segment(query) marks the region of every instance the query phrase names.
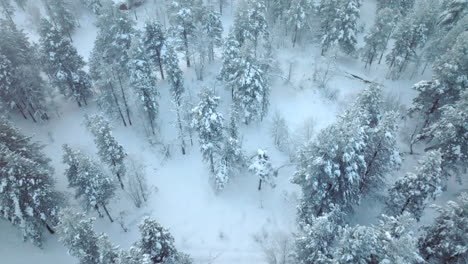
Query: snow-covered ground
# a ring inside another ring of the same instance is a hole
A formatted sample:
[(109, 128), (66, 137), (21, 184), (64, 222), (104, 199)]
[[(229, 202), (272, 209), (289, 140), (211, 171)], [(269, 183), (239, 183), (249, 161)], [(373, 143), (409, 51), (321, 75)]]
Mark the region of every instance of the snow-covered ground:
[[(123, 212), (123, 222), (130, 230), (125, 233), (117, 222), (110, 224), (107, 218), (97, 218), (96, 231), (107, 233), (115, 244), (127, 249), (139, 236), (137, 226), (144, 215), (150, 215), (171, 231), (178, 249), (191, 255), (197, 263), (265, 263), (264, 255), (254, 237), (260, 235), (293, 232), (295, 227), (295, 209), (300, 192), (299, 188), (288, 181), (294, 171), (293, 165), (279, 170), (276, 188), (264, 187), (260, 193), (257, 189), (257, 178), (246, 172), (233, 179), (224, 191), (216, 195), (208, 182), (209, 169), (202, 159), (195, 136), (194, 146), (189, 147), (187, 156), (181, 155), (177, 145), (176, 131), (173, 122), (175, 114), (172, 110), (167, 82), (161, 80), (158, 85), (161, 92), (160, 115), (160, 137), (162, 141), (172, 144), (171, 157), (166, 160), (157, 147), (150, 145), (137, 117), (134, 127), (124, 127), (117, 121), (113, 123), (115, 136), (131, 157), (144, 165), (148, 180), (153, 189), (150, 199), (142, 209), (136, 209), (123, 191), (118, 194), (118, 198), (109, 207), (112, 215), (116, 217)], [(314, 120), (316, 132), (333, 122), (336, 115), (366, 86), (363, 82), (349, 77), (348, 72), (385, 85), (384, 89), (390, 96), (400, 98), (402, 103), (408, 105), (414, 95), (411, 85), (425, 76), (392, 81), (385, 78), (386, 65), (374, 65), (371, 71), (365, 69), (361, 61), (347, 57), (338, 57), (334, 74), (329, 86), (339, 92), (336, 100), (328, 100), (311, 79), (315, 66), (320, 58), (319, 49), (312, 45), (302, 45), (295, 48), (282, 48), (275, 51), (282, 76), (286, 76), (292, 64), (291, 79), (288, 83), (278, 77), (272, 77), (271, 102), (269, 116), (261, 123), (241, 127), (244, 147), (249, 155), (253, 155), (258, 148), (265, 148), (271, 156), (274, 168), (289, 163), (288, 156), (275, 148), (269, 131), (273, 114), (278, 111), (287, 121), (291, 131), (299, 129), (303, 122), (310, 119)], [(91, 135), (82, 124), (85, 114), (98, 112), (95, 104), (83, 109), (57, 98), (58, 109), (52, 116), (51, 122), (36, 124), (19, 119), (14, 121), (24, 132), (45, 145), (45, 154), (52, 158), (58, 188), (69, 193), (70, 200), (73, 204), (73, 190), (67, 189), (67, 181), (63, 173), (65, 168), (62, 162), (62, 145), (66, 143), (84, 150), (95, 157), (96, 150)], [(11, 264), (36, 263), (35, 264), (78, 263), (57, 240), (57, 236), (48, 236), (43, 250), (22, 241), (20, 232), (4, 221), (0, 221), (0, 263)], [(229, 92), (214, 78), (220, 68), (219, 59), (208, 67), (208, 72), (204, 82), (197, 81), (192, 69), (184, 69), (186, 88), (196, 101), (196, 95), (201, 86), (215, 87), (222, 100), (221, 110), (227, 119), (230, 100)], [(96, 34), (92, 15), (82, 11), (80, 18), (80, 27), (72, 37), (80, 55), (88, 59)], [(365, 224), (374, 222), (380, 211), (380, 203), (365, 202), (358, 210), (355, 222)], [(368, 27), (372, 24), (375, 7), (374, 1), (365, 1), (362, 10), (362, 21)], [(16, 16), (19, 24), (30, 36), (31, 40), (39, 39), (33, 29), (21, 13)], [(155, 11), (149, 4), (138, 8), (138, 26)], [(437, 203), (453, 198), (460, 188), (456, 183), (451, 183), (448, 191), (441, 196)], [(400, 173), (395, 173), (395, 177), (413, 168), (416, 157), (406, 156)], [(232, 22), (232, 12), (228, 7), (223, 18), (225, 33)], [(402, 131), (412, 125), (401, 123)], [(403, 142), (401, 152), (407, 152), (407, 147)], [(93, 211), (90, 216), (98, 217)]]

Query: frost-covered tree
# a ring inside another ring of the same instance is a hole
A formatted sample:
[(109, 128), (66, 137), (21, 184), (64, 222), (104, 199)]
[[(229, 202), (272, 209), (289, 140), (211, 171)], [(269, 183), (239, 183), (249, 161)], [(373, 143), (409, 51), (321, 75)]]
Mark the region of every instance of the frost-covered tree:
[(331, 263), (341, 264), (362, 263), (402, 263), (406, 264), (421, 263), (425, 263), (418, 252), (416, 239), (410, 228), (414, 220), (407, 214), (397, 217), (390, 217), (383, 215), (378, 225), (366, 226), (346, 226), (339, 234), (333, 254), (333, 260)]
[(87, 8), (96, 15), (99, 15), (100, 13), (100, 11), (103, 5), (102, 6), (101, 0), (81, 0), (81, 1), (84, 5)]
[(222, 42), (222, 36), (223, 28), (219, 13), (214, 12), (210, 7), (202, 16), (201, 24), (202, 30), (205, 36), (206, 36), (206, 40), (208, 44), (207, 51), (208, 49), (208, 57), (209, 61), (214, 61), (214, 48), (221, 46)]
[(244, 123), (248, 124), (252, 121), (258, 118), (262, 119), (267, 114), (269, 102), (270, 87), (266, 76), (261, 64), (250, 52), (246, 52), (244, 56), (240, 59), (238, 67), (234, 77), (228, 85), (233, 89), (233, 100), (241, 113)]
[(266, 18), (266, 8), (264, 0), (254, 0), (250, 1), (246, 1), (242, 2), (237, 11), (234, 21), (234, 33), (238, 42), (242, 45), (248, 40), (252, 42), (254, 50), (256, 51), (260, 38), (268, 36), (268, 28)]
[(468, 6), (468, 2), (464, 0), (444, 0), (442, 6), (442, 11), (439, 17), (438, 24), (445, 28), (446, 31), (453, 27), (468, 14), (467, 8)]
[(78, 54), (76, 49), (67, 38), (65, 40), (63, 33), (54, 26), (48, 21), (44, 19), (41, 22), (40, 30), (41, 40), (40, 38), (42, 56), (45, 63), (45, 69), (48, 75), (52, 80), (55, 85), (66, 97), (71, 98), (77, 102), (78, 106), (83, 104), (87, 105), (87, 100), (91, 94), (91, 84), (88, 75), (83, 69), (85, 63), (82, 57)]
[(65, 0), (42, 0), (46, 9), (48, 15), (54, 26), (65, 34), (67, 34), (71, 41), (71, 35), (78, 25), (77, 20), (72, 10), (72, 8), (69, 2)]
[(192, 109), (192, 117), (193, 115), (192, 125), (199, 134), (199, 139), (200, 149), (203, 155), (203, 159), (209, 161), (210, 165), (210, 169), (212, 173), (215, 173), (215, 157), (221, 150), (223, 138), (224, 120), (222, 114), (218, 112), (217, 107), (218, 107), (220, 98), (214, 94), (213, 90), (206, 87), (203, 87), (199, 95), (200, 100), (197, 106)]
[(367, 168), (365, 159), (365, 155), (367, 136), (365, 131), (366, 127), (360, 120), (360, 116), (350, 115), (340, 116), (337, 122), (324, 129), (317, 135), (317, 139), (309, 143), (299, 150), (298, 163), (292, 182), (299, 185), (302, 189), (303, 196), (299, 208), (299, 218), (306, 218), (311, 215), (319, 216), (329, 211), (334, 204), (340, 206), (344, 209), (348, 209), (353, 205), (358, 203), (360, 198), (359, 188), (362, 182), (362, 178)]
[(286, 11), (287, 21), (288, 27), (292, 28), (293, 32), (292, 39), (293, 48), (294, 47), (300, 35), (308, 26), (308, 18), (312, 13), (314, 9), (314, 5), (313, 1), (309, 0), (292, 0), (289, 7)]
[(47, 228), (50, 233), (54, 233), (53, 227), (58, 223), (58, 210), (61, 205), (62, 195), (54, 189), (55, 180), (52, 178), (53, 170), (50, 164), (50, 159), (45, 156), (42, 151), (42, 146), (35, 142), (32, 142), (30, 137), (25, 136), (16, 128), (11, 125), (7, 120), (0, 119), (0, 218), (6, 220), (19, 228), (23, 235), (23, 239), (31, 241), (38, 246), (42, 246), (43, 236), (42, 238), (43, 229)]
[(47, 99), (48, 96), (45, 83), (41, 76), (40, 62), (35, 47), (30, 44), (25, 33), (17, 29), (14, 24), (4, 20), (0, 20), (0, 54), (0, 58), (2, 67), (0, 81), (0, 99), (8, 112), (16, 108), (26, 120), (29, 116), (35, 123), (39, 119), (47, 120), (48, 118), (46, 111)]
[(360, 1), (362, 0), (342, 0), (341, 6), (343, 5), (339, 14), (340, 19), (338, 33), (338, 43), (342, 51), (347, 54), (351, 54), (355, 52), (355, 47), (357, 43), (357, 39), (358, 27), (357, 22), (360, 17), (360, 13), (359, 8), (361, 4)]
[(151, 64), (148, 56), (147, 56), (142, 42), (138, 41), (133, 44), (130, 63), (130, 74), (129, 83), (136, 92), (143, 110), (146, 114), (148, 122), (150, 125), (152, 133), (155, 134), (155, 124), (158, 114), (158, 103), (157, 98), (160, 94), (156, 88), (156, 77), (151, 67)]
[(231, 32), (225, 40), (223, 45), (222, 62), (222, 66), (218, 78), (228, 83), (234, 80), (237, 72), (240, 67), (241, 53), (241, 45), (236, 39), (235, 35)]
[(90, 116), (87, 116), (85, 122), (87, 127), (94, 137), (94, 141), (98, 150), (98, 154), (101, 160), (110, 167), (112, 171), (117, 177), (123, 190), (124, 187), (122, 179), (126, 173), (126, 169), (124, 161), (127, 154), (124, 150), (122, 145), (119, 144), (112, 134), (112, 130), (110, 125), (108, 121), (101, 115), (94, 115)]
[(466, 168), (468, 165), (468, 91), (465, 90), (458, 101), (453, 104), (446, 105), (441, 108), (442, 114), (440, 119), (430, 126), (424, 129), (420, 137), (424, 137), (425, 139), (429, 140), (430, 144), (427, 150), (432, 149), (440, 149), (442, 156), (442, 166), (445, 175), (451, 172), (460, 173), (459, 168)]
[(15, 10), (11, 3), (11, 0), (0, 0), (0, 6), (2, 9), (2, 14), (4, 15), (5, 19), (8, 19), (10, 23), (14, 24), (13, 18)]
[(468, 239), (466, 235), (468, 232), (468, 220), (467, 216), (468, 206), (468, 193), (462, 193), (457, 201), (448, 201), (445, 207), (438, 207), (439, 214), (435, 219), (433, 224), (424, 228), (424, 234), (419, 240), (418, 244), (421, 254), (428, 263), (448, 263), (459, 264), (466, 263), (468, 259)]
[(102, 215), (99, 210), (100, 206), (106, 213), (110, 221), (114, 222), (110, 215), (107, 208), (108, 203), (115, 196), (115, 185), (113, 180), (105, 174), (97, 163), (93, 161), (87, 156), (80, 151), (71, 149), (66, 143), (63, 147), (64, 154), (63, 158), (63, 162), (68, 165), (68, 167), (65, 172), (68, 180), (69, 186), (76, 189), (76, 193), (75, 194), (76, 198), (82, 198), (83, 206), (88, 209), (92, 208), (96, 209), (100, 216)]
[(145, 24), (142, 39), (143, 45), (148, 57), (151, 61), (154, 66), (159, 68), (160, 73), (163, 80), (164, 80), (163, 61), (162, 54), (162, 50), (166, 40), (165, 32), (164, 31), (162, 25), (154, 21), (147, 21)]
[(194, 36), (197, 19), (195, 12), (195, 6), (194, 0), (172, 0), (169, 5), (169, 17), (172, 27), (172, 33), (176, 38), (176, 48), (184, 52), (187, 68), (191, 66), (191, 52), (192, 39), (196, 36)]
[(331, 211), (321, 216), (315, 217), (311, 215), (307, 223), (300, 222), (300, 230), (295, 236), (295, 249), (293, 253), (294, 259), (300, 264), (304, 264), (315, 263), (320, 264), (331, 263), (331, 259), (333, 251), (332, 245), (343, 221), (343, 213), (336, 207)]
[(253, 158), (249, 167), (249, 171), (259, 178), (258, 190), (260, 191), (262, 187), (262, 182), (268, 183), (273, 189), (276, 185), (274, 177), (278, 177), (272, 166), (270, 157), (266, 151), (262, 149), (258, 149), (256, 154)]
[(142, 222), (139, 226), (141, 237), (139, 241), (135, 244), (143, 255), (148, 255), (153, 264), (160, 263), (172, 263), (168, 262), (177, 255), (177, 251), (174, 245), (174, 239), (168, 230), (164, 228), (157, 222), (153, 218), (145, 217)]
[(379, 60), (379, 64), (387, 47), (388, 42), (396, 26), (395, 15), (393, 11), (387, 7), (383, 9), (379, 10), (375, 18), (374, 24), (368, 33), (364, 38), (365, 44), (361, 51), (361, 55), (365, 63), (365, 67), (369, 66), (370, 67), (375, 60), (376, 60), (380, 54)]
[(406, 212), (413, 214), (416, 220), (420, 219), (429, 199), (435, 199), (441, 191), (442, 187), (441, 162), (441, 153), (437, 151), (428, 152), (427, 156), (415, 173), (409, 173), (396, 181), (389, 191), (389, 197), (386, 203), (387, 211), (392, 215), (400, 215)]
[(163, 57), (165, 68), (167, 73), (167, 77), (170, 87), (173, 102), (176, 109), (176, 113), (177, 117), (176, 124), (178, 130), (179, 138), (181, 141), (181, 150), (183, 155), (185, 155), (185, 150), (186, 146), (185, 141), (185, 134), (183, 121), (182, 116), (182, 104), (183, 94), (185, 90), (184, 87), (184, 83), (183, 74), (179, 67), (178, 63), (178, 59), (174, 49), (170, 45), (166, 45), (166, 51)]
[(95, 264), (100, 263), (100, 257), (98, 245), (98, 236), (93, 230), (95, 218), (85, 219), (86, 215), (84, 213), (76, 212), (71, 209), (64, 209), (60, 215), (60, 221), (58, 227), (58, 231), (60, 235), (60, 240), (68, 250), (69, 254), (79, 259), (79, 264)]

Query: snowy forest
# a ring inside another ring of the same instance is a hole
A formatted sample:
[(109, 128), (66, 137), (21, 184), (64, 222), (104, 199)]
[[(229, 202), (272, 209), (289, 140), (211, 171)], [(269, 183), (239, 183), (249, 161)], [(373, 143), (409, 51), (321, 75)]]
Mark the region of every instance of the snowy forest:
[(417, 264), (468, 264), (468, 0), (0, 0), (0, 263), (7, 264)]

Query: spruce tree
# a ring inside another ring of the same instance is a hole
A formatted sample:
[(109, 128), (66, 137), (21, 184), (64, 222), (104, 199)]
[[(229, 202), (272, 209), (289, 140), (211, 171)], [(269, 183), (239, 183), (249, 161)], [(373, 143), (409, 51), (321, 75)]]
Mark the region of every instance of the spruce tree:
[(360, 16), (360, 12), (359, 8), (361, 4), (360, 0), (342, 0), (341, 6), (341, 11), (339, 14), (340, 20), (339, 24), (340, 26), (338, 30), (339, 32), (338, 39), (338, 43), (342, 51), (348, 54), (353, 54), (355, 51), (355, 47), (357, 43), (357, 38), (358, 28), (357, 21)]
[(239, 42), (237, 41), (233, 32), (230, 32), (228, 36), (224, 41), (222, 57), (222, 64), (220, 72), (218, 78), (228, 83), (234, 80), (238, 71), (240, 67), (241, 53), (241, 49), (240, 51), (241, 46)]
[(110, 167), (113, 173), (117, 177), (123, 190), (124, 187), (122, 178), (125, 177), (126, 171), (124, 160), (127, 155), (123, 148), (112, 135), (112, 130), (110, 125), (108, 121), (101, 115), (95, 115), (91, 116), (87, 116), (85, 122), (87, 127), (94, 136), (94, 141), (98, 150), (98, 154), (101, 160)]
[(193, 0), (175, 0), (170, 3), (169, 8), (169, 16), (172, 27), (172, 32), (176, 38), (176, 47), (184, 52), (187, 67), (191, 67), (191, 47), (194, 36), (197, 20), (195, 12), (195, 4)]
[(159, 68), (162, 80), (166, 79), (164, 77), (162, 51), (163, 47), (165, 43), (166, 39), (165, 33), (161, 24), (153, 21), (149, 21), (145, 23), (143, 35), (142, 40), (144, 46), (144, 50), (146, 51), (148, 57), (151, 61), (154, 66)]
[(55, 85), (66, 97), (71, 98), (76, 101), (79, 106), (81, 106), (83, 102), (87, 106), (87, 100), (91, 94), (91, 85), (88, 75), (84, 72), (83, 68), (85, 65), (83, 58), (78, 54), (76, 48), (74, 48), (70, 41), (64, 38), (63, 33), (56, 28), (48, 21), (44, 19), (41, 22), (41, 27), (40, 31), (41, 35), (40, 43), (43, 56), (43, 60), (45, 63), (45, 69)]
[(462, 193), (456, 201), (450, 201), (443, 207), (437, 207), (439, 214), (435, 219), (433, 224), (424, 228), (424, 234), (420, 237), (418, 245), (421, 253), (425, 260), (431, 263), (449, 263), (460, 264), (465, 263), (468, 258), (468, 239), (466, 235), (468, 231), (468, 220), (466, 216), (468, 209), (468, 193)]
[(440, 152), (435, 151), (433, 152), (429, 152), (427, 156), (419, 168), (418, 166), (416, 173), (409, 173), (405, 176), (397, 180), (393, 186), (389, 189), (389, 197), (386, 204), (387, 206), (387, 211), (392, 215), (400, 215), (407, 212), (413, 215), (415, 219), (419, 221), (426, 206), (428, 199), (435, 199), (442, 189), (442, 184), (441, 165), (442, 161)]
[(215, 157), (221, 150), (223, 139), (224, 120), (222, 115), (217, 110), (220, 98), (213, 93), (215, 92), (208, 88), (203, 87), (199, 95), (200, 101), (196, 107), (192, 109), (192, 114), (193, 118), (192, 125), (199, 134), (199, 140), (200, 148), (204, 160), (209, 161), (211, 173), (215, 173)]
[(157, 222), (153, 218), (145, 217), (139, 227), (141, 239), (134, 245), (140, 249), (140, 254), (146, 255), (149, 257), (153, 264), (160, 263), (165, 263), (175, 257), (177, 253), (177, 251), (174, 245), (174, 239), (168, 230), (164, 228)]
[(110, 201), (115, 195), (115, 188), (114, 181), (103, 172), (98, 164), (80, 151), (71, 149), (66, 143), (63, 147), (64, 154), (63, 161), (68, 167), (65, 172), (68, 180), (69, 186), (76, 189), (75, 197), (82, 199), (83, 206), (87, 209), (93, 208), (102, 216), (99, 208), (104, 209), (110, 221), (113, 222), (113, 220), (109, 213), (107, 206)]
[(253, 0), (244, 2), (239, 7), (235, 16), (234, 25), (234, 33), (238, 42), (242, 45), (248, 40), (252, 42), (255, 52), (261, 37), (267, 37), (269, 33), (266, 18), (266, 8), (264, 0)]
[(208, 57), (209, 61), (214, 61), (214, 48), (221, 46), (222, 42), (222, 36), (223, 28), (221, 20), (219, 14), (214, 11), (210, 8), (203, 14), (201, 24), (202, 30), (208, 44)]
[(21, 230), (24, 241), (29, 240), (41, 248), (43, 240), (42, 232), (45, 227), (50, 233), (54, 233), (53, 227), (58, 223), (58, 212), (63, 198), (61, 194), (54, 190), (55, 180), (52, 178), (53, 170), (50, 164), (50, 159), (45, 156), (42, 151), (42, 146), (37, 143), (31, 141), (31, 138), (25, 136), (16, 128), (6, 120), (0, 120), (0, 165), (0, 208), (0, 217), (8, 221)]
[(129, 83), (136, 92), (143, 110), (147, 114), (147, 119), (150, 125), (152, 133), (155, 134), (155, 124), (158, 114), (158, 103), (157, 98), (160, 94), (156, 88), (156, 77), (153, 70), (152, 70), (150, 61), (146, 53), (142, 42), (137, 41), (133, 44), (130, 63), (130, 76)]

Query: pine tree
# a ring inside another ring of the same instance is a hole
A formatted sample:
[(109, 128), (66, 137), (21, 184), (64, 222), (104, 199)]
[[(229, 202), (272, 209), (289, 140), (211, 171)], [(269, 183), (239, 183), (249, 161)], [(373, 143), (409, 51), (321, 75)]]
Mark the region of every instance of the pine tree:
[(15, 8), (11, 5), (11, 1), (9, 0), (0, 0), (0, 7), (2, 8), (2, 12), (6, 19), (12, 24), (14, 24), (13, 18), (15, 10)]
[(365, 113), (358, 113), (358, 115), (346, 115), (339, 117), (337, 122), (322, 130), (317, 136), (316, 141), (310, 142), (299, 151), (298, 164), (292, 182), (298, 184), (302, 188), (303, 196), (299, 208), (299, 218), (305, 218), (310, 215), (320, 216), (324, 213), (329, 212), (333, 205), (341, 206), (344, 210), (348, 210), (351, 206), (358, 203), (360, 198), (359, 188), (362, 182), (362, 178), (366, 170), (365, 154), (367, 138), (366, 131), (366, 125), (363, 125), (360, 119), (365, 119)]
[(318, 12), (320, 19), (321, 43), (321, 54), (323, 55), (333, 46), (337, 44), (338, 39), (339, 35), (340, 19), (340, 0), (321, 0), (318, 8)]
[(201, 24), (202, 30), (205, 36), (208, 43), (208, 57), (209, 61), (214, 61), (214, 48), (221, 46), (222, 42), (222, 36), (223, 28), (221, 20), (219, 14), (214, 11), (210, 8), (203, 14)]
[(169, 8), (170, 20), (172, 27), (172, 32), (177, 39), (177, 43), (176, 47), (184, 52), (187, 67), (191, 66), (190, 58), (191, 56), (191, 44), (192, 40), (195, 36), (194, 35), (196, 24), (197, 23), (195, 11), (195, 5), (193, 0), (175, 0), (170, 3)]
[(286, 11), (286, 15), (288, 18), (287, 25), (293, 29), (293, 34), (292, 43), (294, 47), (301, 33), (308, 27), (307, 20), (313, 11), (314, 6), (313, 5), (313, 1), (309, 0), (292, 0), (289, 7)]
[(406, 212), (410, 213), (419, 221), (426, 206), (428, 199), (435, 199), (442, 189), (441, 164), (442, 161), (440, 152), (435, 151), (433, 152), (429, 152), (427, 156), (419, 168), (418, 166), (416, 173), (409, 173), (405, 176), (397, 180), (393, 186), (389, 189), (389, 197), (386, 204), (387, 206), (387, 211), (392, 215), (400, 215)]
[(386, 50), (389, 40), (396, 26), (395, 16), (392, 10), (388, 8), (384, 8), (379, 10), (375, 18), (374, 24), (369, 33), (364, 37), (365, 45), (361, 51), (361, 55), (365, 63), (365, 67), (369, 66), (370, 67), (380, 54), (379, 63), (383, 55)]
[(413, 7), (415, 4), (415, 0), (378, 0), (377, 3), (378, 10), (385, 9), (383, 8), (388, 8), (395, 11), (398, 15), (405, 16), (411, 12), (412, 9), (413, 11)]
[(243, 2), (239, 7), (235, 16), (234, 25), (234, 33), (238, 42), (243, 46), (247, 40), (252, 42), (254, 50), (256, 51), (260, 38), (268, 36), (268, 28), (266, 18), (266, 8), (264, 0), (253, 0)]
[(458, 101), (453, 104), (446, 105), (441, 108), (441, 118), (433, 124), (425, 129), (420, 136), (428, 140), (430, 144), (426, 150), (435, 149), (440, 149), (442, 156), (442, 166), (445, 175), (451, 172), (459, 173), (461, 168), (466, 168), (468, 164), (468, 91), (465, 90)]
[(58, 226), (58, 231), (61, 235), (60, 240), (68, 249), (69, 254), (79, 259), (79, 264), (92, 264), (101, 263), (98, 244), (98, 236), (93, 229), (95, 218), (85, 219), (86, 215), (80, 212), (76, 213), (71, 209), (66, 209), (61, 212), (60, 218), (60, 222)]
[(457, 201), (448, 201), (445, 207), (438, 207), (439, 214), (435, 219), (433, 224), (424, 228), (424, 234), (419, 240), (418, 245), (421, 253), (425, 260), (431, 263), (449, 263), (460, 264), (465, 263), (468, 258), (468, 239), (466, 235), (468, 231), (468, 220), (466, 216), (468, 209), (468, 193), (462, 193)]
[(115, 189), (114, 181), (103, 172), (98, 164), (94, 162), (87, 156), (82, 153), (78, 150), (73, 150), (66, 143), (63, 147), (64, 154), (63, 158), (63, 162), (68, 165), (65, 173), (69, 183), (69, 187), (76, 188), (76, 198), (82, 198), (84, 207), (88, 209), (92, 208), (96, 209), (100, 216), (102, 216), (98, 208), (102, 207), (106, 213), (110, 221), (114, 222), (108, 211), (107, 206), (109, 202), (115, 195)]
[(48, 15), (54, 26), (68, 36), (72, 40), (71, 35), (78, 25), (76, 17), (74, 15), (70, 5), (67, 1), (63, 0), (43, 0), (44, 5), (46, 9)]
[(185, 133), (183, 127), (184, 127), (182, 117), (182, 102), (184, 90), (184, 81), (182, 73), (178, 65), (178, 61), (177, 56), (174, 50), (170, 45), (166, 45), (166, 51), (163, 58), (166, 69), (168, 81), (170, 86), (173, 103), (174, 103), (176, 110), (177, 117), (176, 124), (179, 133), (179, 137), (181, 141), (181, 150), (183, 155), (185, 155), (185, 150), (186, 146), (185, 141)]
[(152, 21), (145, 22), (143, 37), (143, 45), (149, 59), (151, 59), (152, 63), (155, 67), (158, 67), (162, 78), (164, 81), (163, 61), (162, 54), (162, 50), (166, 40), (166, 37), (162, 25), (156, 22)]
[(273, 189), (276, 185), (273, 177), (278, 177), (274, 170), (269, 156), (266, 151), (262, 149), (258, 149), (257, 153), (254, 157), (252, 162), (249, 167), (249, 171), (256, 175), (259, 179), (258, 191), (260, 191), (262, 187), (262, 183), (265, 182), (269, 184)]
[(293, 255), (298, 264), (302, 264), (315, 263), (320, 264), (331, 263), (331, 259), (333, 251), (332, 246), (337, 233), (343, 221), (343, 213), (336, 207), (330, 212), (318, 217), (310, 216), (308, 223), (300, 222), (299, 224), (300, 228), (299, 232), (295, 236), (295, 249)]
[(338, 43), (342, 51), (348, 54), (353, 54), (355, 51), (355, 47), (357, 43), (357, 38), (358, 28), (357, 21), (360, 16), (359, 6), (361, 5), (360, 0), (342, 0), (341, 6), (343, 4), (339, 13), (340, 20), (338, 32)]
[[(62, 33), (48, 21), (44, 19), (41, 22), (41, 30), (40, 28), (41, 38), (40, 42), (44, 61), (46, 66), (45, 69), (47, 73), (51, 78), (56, 87), (60, 89), (63, 94), (69, 98), (74, 98), (80, 107), (83, 103), (87, 106), (87, 99), (91, 94), (91, 86), (89, 78), (83, 69), (85, 63), (82, 57), (77, 52), (76, 48), (74, 48), (70, 41), (64, 38)], [(68, 89), (64, 90), (66, 86)]]
[(124, 160), (127, 155), (123, 148), (112, 135), (111, 127), (108, 121), (101, 115), (95, 115), (91, 116), (87, 116), (85, 121), (87, 127), (94, 136), (94, 141), (98, 150), (98, 154), (101, 160), (110, 167), (112, 171), (117, 177), (123, 190), (124, 187), (122, 179), (126, 173), (126, 169), (125, 165)]
[(240, 51), (241, 46), (239, 42), (237, 41), (233, 32), (230, 32), (227, 38), (224, 42), (224, 47), (222, 57), (222, 66), (218, 78), (228, 83), (234, 80), (237, 72), (240, 67), (241, 53), (241, 49)]
[(468, 1), (450, 0), (444, 0), (442, 6), (442, 11), (439, 17), (438, 24), (444, 27), (446, 32), (453, 27), (468, 14), (467, 8), (468, 6)]
[(40, 63), (35, 49), (29, 42), (25, 33), (17, 29), (14, 24), (4, 20), (0, 20), (0, 34), (3, 38), (0, 38), (0, 52), (2, 60), (1, 64), (5, 64), (9, 68), (4, 68), (2, 76), (4, 75), (11, 76), (6, 79), (0, 78), (1, 83), (0, 86), (7, 89), (0, 90), (0, 101), (11, 110), (16, 108), (26, 120), (28, 116), (36, 123), (38, 118), (45, 120), (49, 119), (46, 112), (47, 99), (47, 92), (45, 83), (41, 76), (41, 72), (39, 67)]
[(151, 65), (149, 59), (146, 55), (143, 44), (142, 42), (138, 41), (134, 43), (132, 50), (130, 65), (130, 76), (129, 83), (135, 90), (144, 111), (147, 115), (147, 119), (150, 125), (152, 133), (155, 134), (155, 124), (158, 114), (158, 103), (157, 98), (160, 94), (156, 88), (156, 77), (151, 68)]
[(199, 134), (199, 139), (200, 149), (203, 155), (203, 159), (209, 161), (210, 165), (210, 169), (212, 173), (215, 173), (215, 156), (220, 152), (223, 140), (223, 132), (224, 126), (223, 122), (224, 120), (222, 115), (217, 110), (220, 98), (213, 93), (215, 92), (208, 88), (203, 87), (199, 95), (200, 101), (196, 107), (192, 109), (192, 114), (193, 118), (192, 125)]
[(100, 15), (100, 13), (102, 6), (101, 0), (81, 0), (86, 7), (92, 12), (96, 15)]
[(419, 255), (414, 235), (410, 230), (413, 220), (406, 214), (396, 218), (383, 215), (382, 219), (378, 225), (366, 226), (347, 226), (342, 229), (337, 240), (333, 255), (333, 260), (331, 263), (341, 263), (345, 264), (350, 263), (403, 263), (407, 264), (416, 263), (425, 263)]
[(58, 210), (61, 205), (62, 195), (54, 190), (53, 170), (50, 164), (50, 159), (45, 156), (42, 152), (42, 146), (30, 140), (32, 139), (21, 134), (20, 131), (5, 120), (0, 120), (0, 165), (0, 208), (0, 218), (5, 219), (21, 230), (25, 241), (30, 240), (41, 248), (43, 240), (42, 233), (45, 226), (52, 235), (55, 231), (52, 229), (58, 223)]
[(136, 244), (135, 246), (139, 248), (140, 252), (144, 255), (148, 255), (153, 264), (160, 263), (171, 263), (167, 261), (173, 258), (177, 255), (177, 251), (174, 245), (174, 239), (168, 230), (164, 228), (157, 222), (155, 220), (148, 217), (145, 217), (139, 227), (141, 238)]
[(242, 113), (244, 123), (248, 124), (252, 121), (258, 118), (262, 119), (267, 113), (268, 109), (270, 88), (264, 71), (261, 68), (262, 66), (257, 59), (255, 59), (253, 55), (248, 52), (240, 59), (235, 77), (228, 85), (233, 89), (233, 100)]

